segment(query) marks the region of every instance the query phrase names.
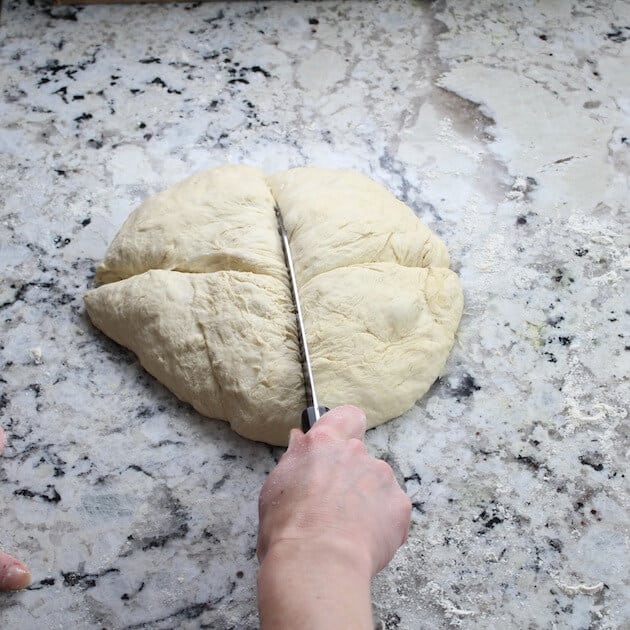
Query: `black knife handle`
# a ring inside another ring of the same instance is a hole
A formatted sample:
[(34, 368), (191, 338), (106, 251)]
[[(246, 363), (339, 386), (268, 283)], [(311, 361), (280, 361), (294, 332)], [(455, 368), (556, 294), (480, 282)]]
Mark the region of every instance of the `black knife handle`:
[[(301, 420), (302, 430), (305, 434), (310, 428), (312, 428), (316, 421), (315, 408), (312, 406), (308, 406), (302, 413)], [(324, 406), (318, 406), (320, 416), (329, 411), (329, 408)]]

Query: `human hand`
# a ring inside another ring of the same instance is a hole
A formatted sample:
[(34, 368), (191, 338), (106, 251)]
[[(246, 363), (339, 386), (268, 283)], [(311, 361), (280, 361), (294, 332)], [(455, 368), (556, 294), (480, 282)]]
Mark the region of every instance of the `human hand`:
[(311, 549), (324, 549), (339, 554), (371, 577), (388, 564), (397, 550), (407, 539), (411, 514), (411, 502), (399, 486), (389, 465), (370, 456), (363, 442), (366, 426), (365, 414), (355, 406), (338, 407), (327, 413), (305, 434), (295, 428), (291, 433), (288, 449), (267, 479), (260, 493), (258, 555), (261, 563), (271, 550), (286, 543), (293, 547), (301, 541)]
[[(27, 567), (20, 561), (0, 551), (0, 591), (6, 591), (19, 590), (29, 585), (31, 580), (31, 577)], [(4, 431), (0, 428), (0, 455), (2, 452), (6, 442)]]

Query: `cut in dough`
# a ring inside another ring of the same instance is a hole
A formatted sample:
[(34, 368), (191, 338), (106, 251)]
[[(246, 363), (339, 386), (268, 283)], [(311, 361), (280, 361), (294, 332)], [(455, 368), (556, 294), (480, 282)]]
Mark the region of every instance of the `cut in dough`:
[(144, 368), (183, 400), (192, 404), (203, 415), (228, 421), (237, 433), (254, 440), (286, 446), (289, 430), (298, 425), (305, 398), (294, 310), (273, 206), (279, 204), (291, 242), (319, 400), (325, 405), (354, 404), (365, 410), (370, 428), (406, 412), (427, 390), (443, 369), (462, 313), (462, 293), (458, 277), (448, 269), (449, 261), (445, 246), (408, 208), (375, 182), (353, 171), (306, 168), (292, 169), (266, 178), (261, 170), (246, 166), (224, 166), (197, 174), (144, 202), (124, 223), (97, 270), (96, 280), (101, 286), (85, 294), (86, 308), (93, 323), (111, 338), (135, 352)]

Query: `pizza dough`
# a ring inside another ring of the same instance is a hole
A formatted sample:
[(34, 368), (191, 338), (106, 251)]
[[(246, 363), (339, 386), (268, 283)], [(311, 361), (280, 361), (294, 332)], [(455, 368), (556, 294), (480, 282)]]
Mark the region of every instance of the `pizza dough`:
[(197, 174), (146, 201), (129, 216), (112, 243), (95, 277), (99, 287), (85, 294), (86, 308), (93, 323), (111, 338), (135, 352), (144, 368), (203, 415), (228, 421), (234, 430), (247, 438), (285, 446), (290, 428), (298, 426), (305, 399), (294, 311), (274, 209), (278, 203), (290, 238), (319, 400), (326, 405), (354, 404), (365, 410), (371, 428), (407, 411), (438, 377), (451, 348), (462, 311), (462, 292), (457, 276), (448, 269), (449, 261), (445, 246), (408, 208), (375, 182), (353, 171), (306, 168), (290, 169), (267, 178), (261, 170), (246, 166), (224, 166)]

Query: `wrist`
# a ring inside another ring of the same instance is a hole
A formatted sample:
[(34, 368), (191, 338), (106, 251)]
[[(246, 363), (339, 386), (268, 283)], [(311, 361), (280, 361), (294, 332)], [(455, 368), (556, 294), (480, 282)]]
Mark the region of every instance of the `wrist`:
[(369, 583), (373, 573), (372, 561), (360, 543), (348, 541), (332, 536), (302, 537), (284, 536), (272, 542), (261, 561), (261, 567), (266, 563), (273, 565), (295, 564), (299, 561), (303, 566), (307, 566), (317, 569), (328, 567), (346, 573), (351, 574), (360, 581)]
[(373, 628), (370, 595), (371, 565), (345, 543), (336, 540), (281, 539), (270, 547), (262, 560), (258, 580), (259, 604), (262, 629), (300, 628), (306, 630), (319, 628), (351, 630), (369, 629)]

